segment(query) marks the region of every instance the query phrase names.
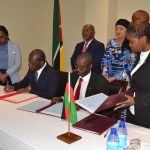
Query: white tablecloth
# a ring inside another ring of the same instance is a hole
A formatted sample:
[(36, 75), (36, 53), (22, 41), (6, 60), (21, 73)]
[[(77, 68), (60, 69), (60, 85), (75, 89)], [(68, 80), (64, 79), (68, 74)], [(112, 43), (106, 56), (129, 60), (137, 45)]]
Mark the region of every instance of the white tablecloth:
[[(17, 108), (24, 105), (32, 102), (36, 100), (36, 99), (28, 101), (19, 104), (15, 104), (8, 102), (0, 100), (0, 150), (48, 150), (52, 149), (57, 150), (84, 150), (82, 149), (91, 150), (106, 150), (106, 138), (104, 138), (104, 132), (102, 135), (98, 135), (94, 134), (71, 127), (71, 131), (76, 134), (81, 135), (82, 139), (72, 144), (67, 144), (57, 139), (56, 137), (61, 134), (67, 132), (67, 122), (59, 118), (48, 115), (28, 112), (20, 110), (17, 110)], [(142, 127), (136, 126), (131, 124), (127, 124), (128, 134), (128, 141), (133, 138), (140, 138), (142, 145), (142, 150), (150, 150), (150, 130)], [(78, 113), (79, 119), (83, 118), (89, 114), (81, 109)]]

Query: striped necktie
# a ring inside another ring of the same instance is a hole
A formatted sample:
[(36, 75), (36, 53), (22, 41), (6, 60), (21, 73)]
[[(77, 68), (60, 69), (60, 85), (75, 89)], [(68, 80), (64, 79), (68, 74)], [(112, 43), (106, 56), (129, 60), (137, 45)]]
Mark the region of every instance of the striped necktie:
[(78, 100), (79, 99), (81, 86), (83, 79), (81, 78), (80, 77), (79, 81), (75, 94), (75, 100)]
[(86, 52), (88, 44), (88, 42), (85, 42), (82, 50), (82, 53)]

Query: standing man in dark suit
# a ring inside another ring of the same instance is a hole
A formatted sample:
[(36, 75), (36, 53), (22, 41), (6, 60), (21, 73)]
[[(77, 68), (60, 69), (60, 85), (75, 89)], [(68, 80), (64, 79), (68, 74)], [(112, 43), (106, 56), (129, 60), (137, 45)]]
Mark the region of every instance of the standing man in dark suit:
[[(46, 57), (43, 51), (39, 49), (36, 49), (32, 51), (29, 56), (29, 69), (24, 79), (17, 83), (12, 86), (7, 86), (3, 89), (7, 92), (24, 88), (24, 91), (32, 93), (44, 98), (50, 99), (56, 96), (57, 88), (58, 88), (59, 76), (58, 72), (51, 67), (46, 61)], [(26, 88), (26, 87), (30, 85), (31, 89)]]
[[(93, 65), (92, 64), (93, 58), (92, 60), (92, 55), (86, 52), (87, 53), (82, 53), (77, 57), (76, 64), (76, 71), (71, 74), (71, 84), (74, 89), (75, 99), (85, 98), (86, 97), (94, 95), (99, 93), (103, 93), (107, 94), (108, 92), (108, 83), (106, 79), (103, 76), (92, 71), (91, 70)], [(82, 80), (80, 91), (80, 93), (78, 98), (76, 98), (76, 95), (78, 87), (81, 78)]]
[(93, 25), (89, 24), (88, 24), (84, 25), (84, 26), (82, 30), (82, 34), (84, 41), (79, 43), (76, 45), (75, 50), (71, 58), (71, 62), (72, 70), (76, 69), (75, 68), (76, 62), (76, 60), (79, 54), (86, 52), (89, 52), (93, 57), (93, 66), (92, 71), (93, 71), (100, 74), (101, 72), (101, 61), (103, 57), (105, 49), (104, 46), (104, 44), (98, 41), (94, 38), (95, 34), (95, 30)]

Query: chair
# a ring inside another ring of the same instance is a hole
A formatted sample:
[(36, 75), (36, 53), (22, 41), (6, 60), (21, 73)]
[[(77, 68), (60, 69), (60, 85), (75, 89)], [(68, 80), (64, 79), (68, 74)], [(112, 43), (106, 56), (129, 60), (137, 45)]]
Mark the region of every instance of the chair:
[(68, 78), (68, 73), (67, 72), (59, 71), (59, 85), (57, 93), (57, 97), (64, 96), (65, 89)]

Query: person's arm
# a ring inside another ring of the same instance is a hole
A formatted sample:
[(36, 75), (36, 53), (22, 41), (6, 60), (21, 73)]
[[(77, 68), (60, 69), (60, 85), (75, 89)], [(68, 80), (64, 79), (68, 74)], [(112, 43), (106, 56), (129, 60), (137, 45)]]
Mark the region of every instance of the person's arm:
[(104, 55), (102, 59), (101, 65), (102, 69), (102, 74), (108, 81), (109, 77), (109, 68), (111, 64), (110, 59), (111, 58), (110, 51), (108, 47), (108, 43), (104, 54)]
[(99, 43), (99, 45), (97, 45), (94, 49), (95, 52), (93, 56), (93, 65), (92, 69), (94, 72), (101, 73), (101, 64), (103, 56), (104, 56), (105, 48), (103, 43)]
[(71, 58), (71, 63), (72, 71), (76, 70), (75, 69), (76, 61), (76, 59), (78, 55), (78, 45), (76, 45), (75, 49)]
[(21, 69), (22, 59), (21, 52), (19, 46), (16, 44), (11, 45), (13, 46), (14, 51), (11, 53), (14, 53), (15, 56), (13, 57), (15, 57), (14, 62), (14, 63), (11, 67), (10, 66), (6, 72), (9, 76), (12, 76), (15, 72), (19, 71), (20, 67)]
[(38, 91), (34, 91), (36, 90), (31, 89), (30, 93), (35, 94), (36, 94), (41, 97), (45, 98), (50, 99), (56, 96), (57, 91), (58, 89), (59, 79), (59, 75), (57, 71), (56, 71), (54, 72), (50, 75), (50, 76), (47, 81), (47, 86), (48, 84), (47, 88), (45, 85), (45, 90), (43, 91), (44, 90)]
[(131, 70), (132, 70), (134, 65), (136, 61), (136, 54), (134, 52), (130, 52), (128, 49), (129, 52), (128, 52), (126, 57), (127, 65), (125, 66), (125, 70), (127, 74), (130, 74)]
[(20, 82), (13, 84), (14, 88), (14, 90), (18, 90), (24, 88), (25, 88), (30, 84), (29, 81), (30, 74), (30, 70), (29, 70), (24, 78), (24, 80), (23, 78)]

